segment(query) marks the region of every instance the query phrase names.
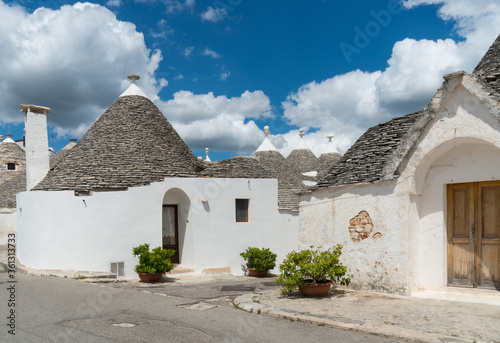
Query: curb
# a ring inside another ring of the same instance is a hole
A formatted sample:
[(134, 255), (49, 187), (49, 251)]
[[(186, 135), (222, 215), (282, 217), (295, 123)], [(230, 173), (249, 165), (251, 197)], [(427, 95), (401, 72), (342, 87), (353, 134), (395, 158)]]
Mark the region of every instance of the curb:
[[(463, 339), (456, 337), (430, 333), (425, 333), (405, 328), (369, 322), (359, 323), (348, 323), (332, 318), (322, 316), (318, 316), (305, 312), (300, 313), (277, 308), (272, 306), (261, 304), (257, 298), (261, 294), (255, 293), (238, 296), (233, 302), (233, 306), (239, 309), (252, 313), (263, 314), (278, 318), (282, 318), (306, 323), (346, 330), (404, 340), (413, 342), (430, 343), (436, 343), (445, 342), (450, 343), (454, 342), (459, 343), (470, 343), (470, 340)], [(272, 291), (264, 293), (271, 293)]]

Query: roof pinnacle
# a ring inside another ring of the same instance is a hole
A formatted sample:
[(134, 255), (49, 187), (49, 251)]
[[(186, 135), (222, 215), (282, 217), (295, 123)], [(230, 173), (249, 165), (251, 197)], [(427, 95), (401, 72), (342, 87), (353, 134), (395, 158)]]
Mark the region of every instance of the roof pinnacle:
[(136, 84), (136, 80), (139, 80), (140, 78), (140, 76), (135, 74), (130, 74), (126, 77), (128, 77), (128, 79), (132, 80), (132, 84)]

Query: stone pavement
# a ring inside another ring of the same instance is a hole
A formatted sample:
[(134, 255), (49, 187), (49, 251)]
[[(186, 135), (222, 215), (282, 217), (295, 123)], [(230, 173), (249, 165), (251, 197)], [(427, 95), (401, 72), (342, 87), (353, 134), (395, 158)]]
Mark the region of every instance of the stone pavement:
[(234, 305), (246, 311), (306, 322), (318, 325), (322, 325), (418, 342), (500, 342), (500, 306), (455, 301), (419, 298), (340, 289), (332, 289), (327, 296), (318, 298), (310, 298), (302, 297), (298, 292), (287, 297), (281, 296), (280, 291), (273, 291), (243, 295), (234, 300)]

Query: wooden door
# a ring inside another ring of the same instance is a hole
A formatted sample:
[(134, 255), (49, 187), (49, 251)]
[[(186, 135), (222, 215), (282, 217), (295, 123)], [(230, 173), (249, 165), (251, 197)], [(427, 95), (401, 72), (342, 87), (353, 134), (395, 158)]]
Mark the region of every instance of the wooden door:
[(163, 205), (162, 230), (162, 239), (163, 249), (171, 249), (177, 251), (171, 258), (172, 263), (180, 263), (179, 252), (178, 224), (177, 205)]
[(454, 286), (492, 288), (500, 289), (500, 181), (456, 184), (447, 185), (447, 205), (448, 209), (447, 222), (448, 264), (448, 284)]

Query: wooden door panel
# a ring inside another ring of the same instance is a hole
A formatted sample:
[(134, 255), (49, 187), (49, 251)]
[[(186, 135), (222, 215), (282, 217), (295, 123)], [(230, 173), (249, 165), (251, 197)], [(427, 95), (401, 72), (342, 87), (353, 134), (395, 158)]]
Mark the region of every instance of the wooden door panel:
[(448, 284), (458, 286), (467, 286), (472, 287), (474, 280), (474, 242), (471, 228), (474, 223), (474, 188), (473, 184), (468, 183), (466, 184), (456, 184), (448, 185), (447, 192), (447, 201), (448, 211), (447, 226), (448, 248)]
[(477, 220), (476, 247), (476, 265), (478, 276), (478, 287), (500, 289), (500, 181), (493, 181), (491, 182), (484, 182), (478, 183), (478, 197), (477, 206), (480, 213)]

